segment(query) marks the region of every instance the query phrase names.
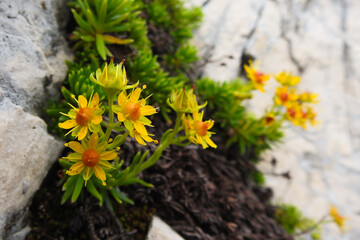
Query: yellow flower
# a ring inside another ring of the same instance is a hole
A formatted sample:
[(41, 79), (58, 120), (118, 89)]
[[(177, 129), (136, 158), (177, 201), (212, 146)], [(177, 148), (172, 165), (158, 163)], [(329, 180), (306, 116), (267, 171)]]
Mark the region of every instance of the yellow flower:
[(275, 114), (272, 112), (268, 113), (267, 113), (264, 118), (263, 120), (265, 125), (268, 126), (272, 126), (274, 124), (275, 120)]
[(133, 131), (130, 132), (130, 136), (136, 139), (137, 142), (142, 145), (146, 145), (145, 141), (148, 142), (153, 142), (157, 143), (158, 141), (151, 138), (150, 136), (155, 136), (152, 134), (142, 134), (137, 131), (134, 128)]
[(182, 89), (176, 92), (173, 91), (169, 99), (167, 99), (167, 102), (170, 107), (174, 109), (173, 110), (177, 112), (190, 113), (194, 112), (206, 106), (207, 102), (202, 105), (198, 106), (198, 105), (195, 94), (193, 92), (193, 86), (190, 90), (186, 90), (184, 86)]
[(251, 81), (252, 82), (254, 87), (259, 90), (263, 92), (265, 92), (264, 87), (265, 82), (269, 80), (270, 78), (270, 76), (258, 71), (256, 67), (253, 65), (252, 61), (249, 61), (249, 65), (244, 65), (244, 68), (247, 74), (247, 76)]
[(278, 87), (276, 88), (275, 99), (275, 104), (277, 105), (281, 105), (288, 106), (298, 99), (298, 97), (296, 93), (295, 94), (295, 89), (291, 88), (290, 90), (287, 86), (281, 86), (283, 87)]
[(294, 86), (298, 84), (300, 82), (301, 78), (299, 76), (295, 76), (291, 73), (284, 72), (280, 72), (275, 78), (281, 85), (288, 86)]
[(343, 229), (344, 225), (345, 226), (344, 222), (348, 219), (344, 217), (339, 213), (337, 208), (332, 205), (330, 207), (330, 211), (329, 213), (331, 217), (332, 217), (334, 222), (337, 224), (340, 229)]
[(287, 107), (287, 110), (286, 115), (287, 119), (291, 121), (294, 125), (299, 126), (300, 126), (304, 129), (308, 128), (307, 127), (307, 122), (311, 122), (309, 123), (314, 126), (315, 125), (319, 123), (316, 119), (316, 115), (311, 107), (307, 107), (305, 111), (303, 106), (297, 103), (295, 103), (290, 106)]
[(96, 77), (94, 77), (92, 73), (90, 76), (91, 81), (97, 84), (102, 86), (107, 93), (114, 96), (114, 95), (123, 90), (132, 88), (136, 86), (138, 84), (127, 86), (128, 80), (127, 81), (126, 71), (123, 67), (124, 60), (119, 64), (115, 66), (112, 58), (109, 64), (106, 63), (106, 64), (103, 70), (99, 69), (97, 69), (96, 73)]
[(313, 110), (313, 108), (309, 107), (308, 107), (306, 111), (302, 110), (301, 121), (301, 125), (305, 130), (306, 128), (306, 121), (310, 121), (310, 124), (313, 126), (318, 124), (319, 123), (316, 119), (316, 114)]
[(113, 151), (105, 151), (108, 143), (99, 143), (99, 137), (97, 133), (93, 133), (89, 140), (85, 139), (80, 142), (72, 141), (66, 144), (71, 149), (76, 152), (70, 154), (65, 158), (74, 163), (66, 173), (71, 176), (76, 175), (82, 173), (85, 181), (85, 185), (94, 172), (96, 177), (102, 181), (104, 186), (105, 186), (106, 175), (104, 169), (111, 169), (112, 165), (108, 161), (115, 159), (118, 155)]
[(200, 115), (197, 111), (193, 113), (193, 117), (192, 119), (189, 115), (186, 119), (184, 115), (183, 119), (185, 130), (186, 136), (188, 136), (189, 140), (195, 144), (201, 144), (204, 149), (208, 147), (209, 146), (215, 148), (218, 146), (210, 139), (210, 136), (215, 133), (207, 130), (211, 129), (214, 124), (214, 120), (210, 120), (203, 122), (202, 120), (203, 116), (203, 112), (200, 113)]
[(287, 107), (286, 115), (287, 119), (293, 123), (294, 125), (299, 126), (303, 126), (302, 118), (303, 114), (301, 113), (303, 113), (299, 104), (292, 104), (292, 105)]
[[(117, 115), (118, 121), (123, 122), (127, 130), (131, 133), (135, 129), (138, 134), (144, 139), (147, 140), (143, 137), (148, 136), (145, 126), (152, 126), (151, 121), (147, 118), (145, 116), (151, 115), (156, 113), (156, 109), (152, 106), (146, 105), (146, 99), (139, 100), (140, 95), (142, 90), (139, 88), (137, 88), (131, 92), (127, 97), (124, 92), (121, 92), (118, 97), (118, 105), (113, 106), (113, 110)], [(140, 136), (135, 134), (134, 134), (134, 136)]]
[(311, 92), (307, 92), (303, 93), (299, 95), (299, 99), (301, 102), (310, 103), (318, 103), (318, 99), (317, 101), (318, 94), (310, 93)]
[(66, 116), (67, 116), (71, 119), (57, 125), (64, 129), (71, 129), (66, 135), (72, 132), (72, 136), (77, 137), (80, 141), (87, 135), (88, 131), (94, 132), (98, 132), (100, 128), (100, 124), (102, 121), (102, 116), (104, 109), (99, 107), (100, 103), (99, 102), (99, 96), (96, 92), (95, 95), (90, 97), (89, 102), (85, 97), (80, 95), (77, 100), (79, 108), (75, 108), (74, 106), (70, 105), (73, 109), (71, 109), (67, 114), (61, 113)]

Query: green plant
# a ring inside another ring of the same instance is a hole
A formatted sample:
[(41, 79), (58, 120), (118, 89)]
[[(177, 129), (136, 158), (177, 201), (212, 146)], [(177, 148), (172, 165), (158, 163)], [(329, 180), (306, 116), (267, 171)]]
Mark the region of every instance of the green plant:
[[(112, 56), (112, 54), (105, 44), (128, 44), (140, 40), (143, 35), (139, 36), (139, 32), (144, 35), (144, 32), (139, 31), (144, 25), (141, 19), (137, 19), (139, 5), (133, 0), (105, 0), (101, 1), (95, 0), (78, 0), (70, 3), (73, 8), (72, 11), (74, 17), (79, 26), (77, 28), (73, 33), (72, 39), (79, 41), (77, 47), (83, 47), (91, 45), (95, 45), (98, 52), (102, 59), (105, 60), (107, 56)], [(126, 38), (130, 36), (135, 38), (134, 39)]]

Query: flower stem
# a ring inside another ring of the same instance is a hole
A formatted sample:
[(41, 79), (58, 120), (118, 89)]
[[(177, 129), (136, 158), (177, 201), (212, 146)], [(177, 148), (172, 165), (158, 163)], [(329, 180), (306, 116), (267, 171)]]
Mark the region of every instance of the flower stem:
[(169, 134), (169, 136), (165, 138), (163, 142), (161, 142), (157, 149), (155, 151), (147, 161), (142, 164), (139, 170), (141, 170), (139, 172), (145, 169), (150, 167), (156, 163), (161, 156), (163, 151), (170, 145), (178, 140), (176, 136), (177, 134), (181, 129), (181, 122), (182, 114), (184, 113), (177, 113), (176, 124), (175, 122), (174, 130), (173, 132)]

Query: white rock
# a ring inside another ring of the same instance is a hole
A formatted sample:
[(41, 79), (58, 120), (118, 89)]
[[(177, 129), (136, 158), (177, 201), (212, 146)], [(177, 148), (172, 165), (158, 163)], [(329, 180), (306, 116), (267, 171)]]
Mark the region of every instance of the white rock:
[(57, 159), (63, 147), (63, 143), (47, 133), (46, 124), (39, 116), (50, 97), (54, 98), (60, 84), (65, 78), (67, 69), (64, 61), (71, 58), (65, 41), (61, 33), (55, 16), (60, 14), (63, 19), (66, 15), (60, 7), (65, 5), (65, 0), (61, 1), (49, 0), (45, 1), (25, 0), (18, 1), (4, 0), (0, 2), (0, 58), (2, 62), (0, 66), (0, 167), (0, 224), (0, 239), (23, 239), (29, 228), (23, 228), (27, 222), (23, 222), (33, 195), (38, 189), (49, 168)]
[(173, 230), (164, 222), (158, 217), (156, 216), (154, 216), (150, 225), (149, 231), (146, 239), (149, 240), (182, 240), (184, 239)]

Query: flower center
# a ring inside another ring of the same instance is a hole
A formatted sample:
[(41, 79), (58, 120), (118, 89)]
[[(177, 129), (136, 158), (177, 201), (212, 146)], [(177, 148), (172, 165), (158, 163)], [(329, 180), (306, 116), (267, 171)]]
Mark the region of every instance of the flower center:
[(295, 118), (296, 113), (294, 109), (293, 108), (289, 108), (288, 111), (288, 115), (289, 113), (290, 117)]
[(264, 73), (260, 72), (255, 72), (254, 76), (255, 74), (255, 79), (258, 84), (259, 82), (259, 84), (263, 82), (263, 79)]
[(303, 111), (302, 112), (302, 118), (306, 119), (308, 117), (308, 113)]
[(282, 101), (283, 102), (284, 102), (288, 101), (289, 97), (288, 93), (282, 93), (281, 92), (280, 97)]
[(138, 103), (127, 103), (125, 107), (125, 111), (128, 115), (128, 117), (134, 121), (135, 121), (140, 117), (141, 113), (140, 108), (140, 104)]
[(269, 125), (273, 123), (275, 119), (271, 116), (266, 116), (265, 119), (266, 124)]
[(99, 161), (100, 157), (100, 156), (95, 150), (91, 149), (87, 149), (87, 150), (83, 152), (82, 157), (82, 161), (85, 166), (89, 167), (93, 167), (97, 165)]
[(208, 123), (199, 121), (196, 121), (195, 124), (195, 129), (197, 133), (201, 136), (205, 136), (207, 133), (208, 127)]
[(86, 125), (89, 121), (91, 117), (91, 109), (88, 107), (84, 107), (86, 108), (80, 108), (78, 112), (77, 113), (76, 118), (76, 122), (81, 126), (82, 126)]

